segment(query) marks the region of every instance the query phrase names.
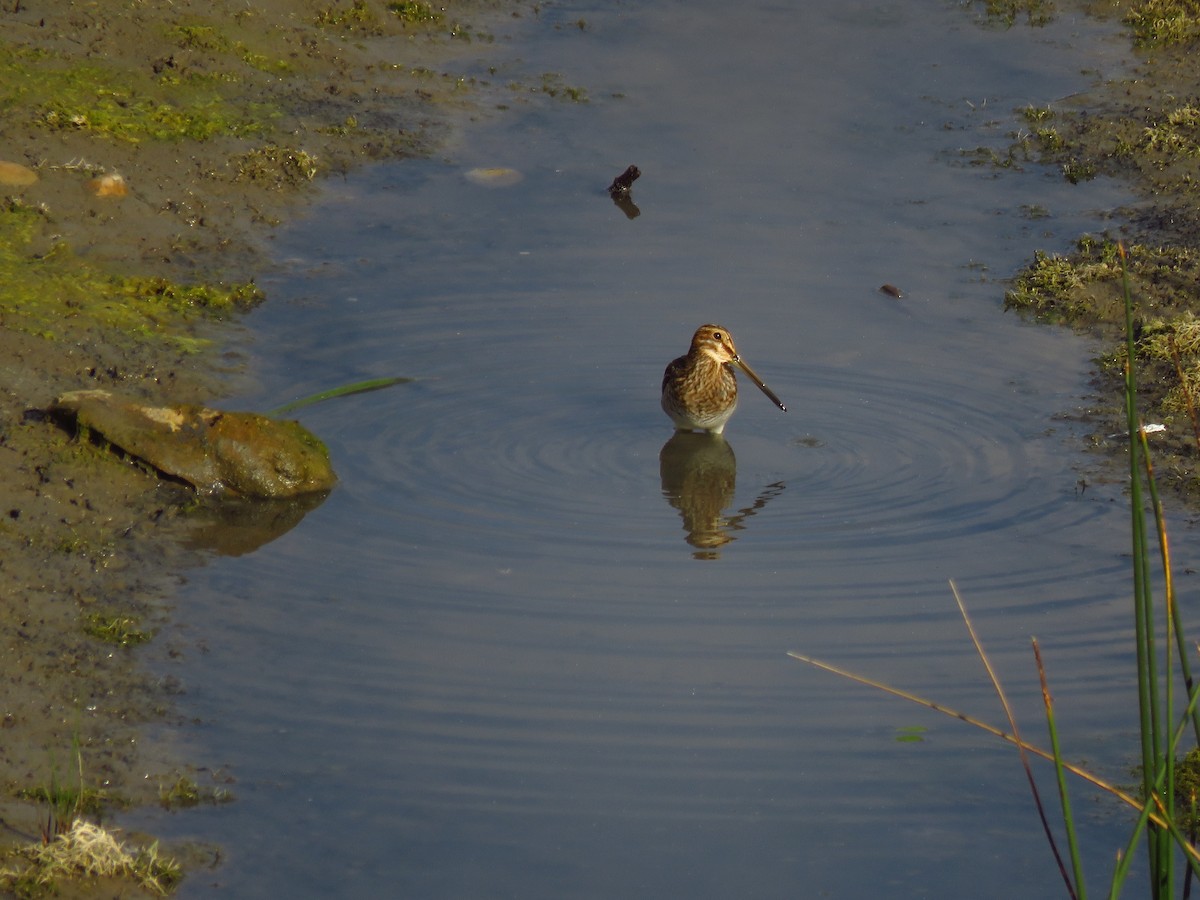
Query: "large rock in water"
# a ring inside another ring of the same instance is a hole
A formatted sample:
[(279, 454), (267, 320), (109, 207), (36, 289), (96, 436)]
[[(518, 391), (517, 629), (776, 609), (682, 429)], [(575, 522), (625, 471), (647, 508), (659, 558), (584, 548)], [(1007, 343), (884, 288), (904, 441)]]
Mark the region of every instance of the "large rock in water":
[(198, 406), (149, 407), (97, 389), (67, 392), (56, 400), (50, 411), (73, 416), (79, 428), (93, 432), (106, 441), (168, 475), (183, 480), (205, 495), (224, 492), (248, 498), (286, 498), (330, 490), (336, 481), (325, 446), (298, 422), (278, 420), (254, 413), (220, 411)]

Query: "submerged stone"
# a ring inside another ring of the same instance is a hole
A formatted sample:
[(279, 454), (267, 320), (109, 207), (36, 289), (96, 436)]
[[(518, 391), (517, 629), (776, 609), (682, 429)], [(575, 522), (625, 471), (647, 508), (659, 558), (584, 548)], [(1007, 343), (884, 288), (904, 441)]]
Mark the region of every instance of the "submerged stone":
[(124, 399), (102, 390), (83, 390), (64, 394), (50, 407), (52, 412), (73, 416), (80, 430), (87, 430), (165, 474), (186, 482), (205, 495), (223, 493), (250, 498), (286, 498), (330, 490), (336, 481), (325, 446), (298, 422), (272, 419), (257, 413), (219, 411), (199, 406), (152, 407)]
[(505, 167), (480, 167), (467, 170), (465, 174), (467, 180), (479, 186), (497, 188), (513, 186), (523, 180), (523, 174), (514, 169)]
[(117, 173), (109, 173), (88, 180), (85, 184), (85, 189), (96, 197), (105, 198), (121, 198), (128, 195), (128, 186), (123, 176)]

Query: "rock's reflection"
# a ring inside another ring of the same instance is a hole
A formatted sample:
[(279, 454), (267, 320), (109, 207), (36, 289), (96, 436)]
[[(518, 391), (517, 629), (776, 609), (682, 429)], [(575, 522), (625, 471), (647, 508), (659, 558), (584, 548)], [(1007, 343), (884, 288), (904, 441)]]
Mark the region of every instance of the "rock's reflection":
[(687, 536), (685, 541), (696, 549), (692, 556), (697, 559), (719, 559), (721, 547), (735, 539), (733, 532), (744, 529), (744, 521), (787, 487), (781, 482), (768, 485), (750, 507), (726, 515), (724, 511), (732, 505), (736, 486), (736, 459), (732, 448), (723, 437), (706, 433), (676, 432), (660, 450), (660, 474), (663, 493), (673, 507), (679, 510)]
[(225, 556), (240, 556), (250, 553), (282, 536), (293, 528), (312, 510), (325, 501), (328, 491), (286, 500), (231, 500), (204, 504), (188, 513), (188, 519), (192, 527), (185, 541), (190, 548), (207, 550)]

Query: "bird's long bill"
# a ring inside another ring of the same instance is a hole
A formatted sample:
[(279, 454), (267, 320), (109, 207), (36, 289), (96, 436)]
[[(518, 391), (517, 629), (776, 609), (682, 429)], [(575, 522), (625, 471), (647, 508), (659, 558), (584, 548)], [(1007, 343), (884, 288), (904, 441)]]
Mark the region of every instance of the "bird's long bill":
[(778, 408), (785, 412), (788, 411), (786, 407), (774, 393), (750, 367), (750, 366), (739, 357), (735, 357), (735, 363)]

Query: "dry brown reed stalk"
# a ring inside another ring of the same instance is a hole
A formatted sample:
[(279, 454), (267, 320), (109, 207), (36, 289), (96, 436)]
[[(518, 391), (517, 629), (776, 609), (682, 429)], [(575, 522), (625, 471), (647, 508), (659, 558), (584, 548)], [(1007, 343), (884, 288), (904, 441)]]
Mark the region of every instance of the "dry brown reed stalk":
[(1070, 897), (1075, 900), (1078, 896), (1051, 829), (1030, 763), (1025, 743), (1020, 736), (1019, 729), (1010, 703), (977, 634), (955, 582), (951, 579), (949, 584), (966, 628), (975, 648), (1001, 703), (1008, 721), (1032, 795), (1035, 806), (1047, 840)]
[[(868, 686), (964, 722), (1016, 746), (1021, 746), (1029, 753), (1053, 763), (1052, 753), (972, 716), (909, 692), (849, 671), (794, 651), (787, 651), (788, 656), (823, 670), (863, 685)], [(1070, 762), (1064, 761), (1063, 768), (1103, 791), (1110, 794), (1140, 813), (1144, 803), (1114, 785)], [(1149, 820), (1162, 827), (1167, 827), (1167, 823), (1160, 814), (1165, 810), (1157, 804), (1159, 812), (1150, 812)], [(1200, 851), (1192, 850), (1189, 854), (1200, 863)]]

